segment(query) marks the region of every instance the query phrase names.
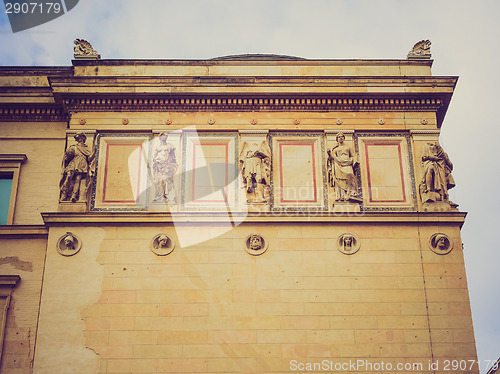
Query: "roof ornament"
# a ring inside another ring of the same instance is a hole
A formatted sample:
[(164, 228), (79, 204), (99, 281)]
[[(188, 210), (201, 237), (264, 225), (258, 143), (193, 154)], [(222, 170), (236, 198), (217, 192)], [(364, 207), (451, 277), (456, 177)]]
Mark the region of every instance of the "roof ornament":
[(94, 51), (94, 49), (90, 43), (83, 39), (76, 39), (74, 42), (75, 45), (74, 50), (74, 58), (77, 59), (96, 60), (101, 58), (101, 57), (95, 49)]
[(430, 49), (431, 43), (429, 40), (422, 40), (415, 44), (412, 49), (407, 55), (407, 59), (430, 59), (431, 57)]

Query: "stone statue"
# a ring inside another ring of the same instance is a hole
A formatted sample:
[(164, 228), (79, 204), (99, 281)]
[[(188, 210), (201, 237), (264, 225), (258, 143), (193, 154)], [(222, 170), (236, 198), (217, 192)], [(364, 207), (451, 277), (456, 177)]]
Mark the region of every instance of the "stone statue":
[(94, 51), (94, 49), (90, 43), (85, 40), (81, 39), (76, 39), (74, 42), (75, 45), (74, 50), (74, 58), (77, 59), (100, 59), (101, 57), (95, 49)]
[(244, 247), (246, 252), (253, 256), (257, 256), (262, 254), (267, 251), (268, 245), (268, 243), (261, 235), (253, 233), (255, 234), (250, 234), (245, 240), (245, 247)]
[(261, 144), (244, 142), (240, 156), (240, 164), (241, 172), (247, 195), (247, 202), (266, 203), (268, 198), (270, 185), (271, 163), (271, 151), (265, 140)]
[(446, 154), (441, 147), (438, 142), (430, 142), (425, 144), (424, 153), (422, 157), (422, 164), (423, 174), (419, 189), (421, 197), (423, 203), (434, 202), (439, 201), (449, 203), (449, 199), (448, 190), (454, 187), (455, 183), (451, 173), (453, 165)]
[(440, 255), (444, 255), (450, 253), (453, 248), (453, 243), (452, 239), (445, 234), (441, 233), (436, 233), (430, 237), (429, 242), (430, 249), (435, 253)]
[(353, 240), (352, 236), (348, 235), (344, 235), (343, 240), (343, 247), (346, 252), (350, 252), (352, 248), (352, 240)]
[(168, 235), (164, 234), (159, 234), (154, 237), (151, 243), (151, 249), (153, 253), (160, 256), (164, 256), (169, 254), (173, 251), (175, 247), (175, 243), (174, 242)]
[(86, 135), (80, 131), (74, 137), (78, 144), (72, 145), (66, 150), (63, 158), (62, 169), (62, 176), (60, 182), (60, 201), (65, 201), (69, 200), (74, 203), (78, 201), (85, 201), (88, 189), (95, 174), (95, 156), (96, 150), (95, 145), (92, 150), (85, 144), (86, 140)]
[(349, 233), (345, 233), (341, 235), (340, 235), (337, 240), (337, 247), (340, 252), (344, 254), (351, 255), (357, 252), (360, 248), (360, 242), (358, 238), (353, 234)]
[(75, 239), (72, 235), (68, 235), (63, 239), (63, 243), (67, 250), (74, 250), (75, 248)]
[(153, 202), (164, 201), (177, 203), (174, 181), (174, 176), (177, 170), (178, 165), (176, 161), (175, 152), (176, 148), (173, 144), (167, 143), (168, 138), (167, 134), (164, 133), (159, 136), (160, 145), (156, 147), (153, 157), (153, 171), (154, 193)]
[(70, 232), (66, 232), (63, 236), (60, 237), (56, 245), (57, 251), (62, 255), (67, 257), (72, 256), (79, 252), (81, 248), (81, 242), (78, 237)]
[(358, 164), (357, 158), (355, 153), (349, 146), (345, 144), (345, 135), (340, 131), (336, 136), (337, 143), (332, 149), (327, 151), (328, 155), (327, 165), (328, 171), (328, 182), (330, 186), (334, 188), (335, 194), (335, 201), (353, 201), (358, 202), (362, 199), (357, 198), (358, 192), (358, 185), (356, 176), (354, 170)]
[(160, 235), (157, 240), (158, 242), (158, 247), (162, 249), (164, 249), (168, 247), (168, 243), (170, 239), (165, 235)]
[(430, 59), (431, 57), (430, 49), (431, 43), (429, 40), (422, 40), (415, 44), (412, 49), (407, 55), (407, 59)]
[(263, 247), (262, 238), (261, 236), (256, 234), (252, 234), (250, 238), (249, 243), (250, 249), (255, 251), (259, 250)]

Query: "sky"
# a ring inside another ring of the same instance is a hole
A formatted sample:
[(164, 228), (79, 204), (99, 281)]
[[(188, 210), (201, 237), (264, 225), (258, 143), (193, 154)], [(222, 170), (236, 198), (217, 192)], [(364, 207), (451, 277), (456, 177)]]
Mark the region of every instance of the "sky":
[[(451, 191), (451, 199), (460, 205), (459, 209), (468, 213), (462, 234), (467, 275), (479, 360), (497, 360), (500, 356), (500, 278), (499, 274), (500, 248), (496, 232), (500, 227), (500, 194), (494, 194), (500, 183), (500, 168), (495, 162), (500, 159), (498, 103), (500, 82), (498, 38), (500, 34), (500, 0), (424, 0), (414, 1), (392, 0), (93, 0), (81, 0), (76, 7), (63, 16), (40, 26), (13, 34), (5, 12), (0, 4), (0, 66), (69, 66), (73, 57), (73, 40), (79, 38), (88, 39), (104, 59), (203, 59), (235, 54), (262, 53), (282, 54), (314, 59), (404, 59), (414, 44), (424, 38), (432, 41), (431, 51), (434, 62), (432, 72), (435, 76), (460, 76), (441, 131), (440, 142), (454, 164), (453, 175), (457, 186)], [(487, 371), (482, 363), (482, 374)]]

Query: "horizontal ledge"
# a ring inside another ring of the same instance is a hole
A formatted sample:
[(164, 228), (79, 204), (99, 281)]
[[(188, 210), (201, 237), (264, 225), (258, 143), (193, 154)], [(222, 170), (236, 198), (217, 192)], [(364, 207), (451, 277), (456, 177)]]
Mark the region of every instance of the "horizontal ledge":
[(0, 237), (9, 237), (30, 236), (48, 236), (48, 230), (46, 226), (42, 225), (5, 225), (0, 227)]
[(138, 212), (98, 212), (76, 213), (41, 213), (45, 224), (49, 226), (53, 225), (62, 226), (83, 224), (84, 225), (102, 224), (111, 225), (132, 223), (136, 225), (165, 223), (186, 224), (190, 223), (203, 224), (226, 224), (230, 222), (236, 225), (240, 223), (267, 223), (271, 222), (280, 223), (362, 223), (424, 223), (435, 224), (450, 223), (463, 225), (466, 216), (465, 212), (427, 213), (405, 212), (389, 212), (385, 213), (379, 212), (342, 213), (310, 212), (282, 212), (250, 213), (246, 215), (241, 213), (235, 213), (229, 216), (227, 212), (200, 212), (184, 213), (150, 212), (136, 211)]

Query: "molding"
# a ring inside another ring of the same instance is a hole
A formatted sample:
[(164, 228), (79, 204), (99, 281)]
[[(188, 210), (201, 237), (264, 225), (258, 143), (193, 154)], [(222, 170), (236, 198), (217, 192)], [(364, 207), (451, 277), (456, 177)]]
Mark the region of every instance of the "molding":
[(74, 128), (72, 129), (68, 129), (67, 128), (66, 133), (68, 136), (75, 135), (78, 133), (82, 133), (90, 135), (95, 135), (97, 132), (97, 130), (91, 130), (83, 128), (81, 130)]
[(248, 130), (242, 129), (244, 130), (238, 130), (239, 134), (242, 135), (267, 135), (269, 132), (269, 130), (262, 129), (256, 130)]
[(30, 105), (22, 106), (6, 106), (0, 106), (0, 121), (7, 122), (66, 122), (70, 119), (68, 114), (62, 107), (55, 107), (51, 105), (47, 106), (28, 106)]
[(410, 134), (414, 141), (424, 141), (434, 139), (434, 140), (438, 140), (440, 134), (440, 130), (429, 129), (425, 129), (423, 130), (410, 130)]
[(0, 238), (11, 238), (20, 239), (20, 237), (44, 237), (48, 236), (48, 228), (43, 225), (4, 225), (0, 227)]
[(340, 132), (342, 132), (344, 135), (349, 134), (351, 135), (355, 133), (355, 130), (345, 129), (343, 129), (339, 128), (334, 130), (332, 129), (325, 129), (324, 131), (325, 135), (335, 135), (339, 133)]
[(21, 164), (25, 162), (27, 159), (27, 158), (26, 154), (0, 154), (0, 162), (4, 162), (21, 163)]
[[(465, 220), (466, 212), (392, 212), (388, 213), (372, 212), (347, 213), (314, 211), (308, 212), (274, 211), (276, 212), (248, 213), (232, 213), (233, 220), (244, 223), (266, 223), (270, 222), (281, 223), (300, 223), (304, 224), (317, 223), (339, 223), (344, 225), (351, 223), (383, 224), (406, 223), (431, 224), (439, 225), (448, 224), (457, 224), (461, 227)], [(94, 212), (85, 213), (41, 213), (46, 226), (113, 225), (123, 224), (138, 225), (156, 225), (184, 223), (199, 224), (211, 224), (216, 223), (227, 224), (228, 220), (227, 212), (193, 212), (189, 213), (145, 212)]]
[(431, 112), (436, 111), (446, 104), (444, 99), (430, 94), (425, 96), (421, 94), (416, 96), (410, 93), (396, 97), (392, 94), (385, 97), (374, 93), (372, 97), (344, 97), (339, 94), (336, 98), (330, 94), (324, 95), (297, 94), (287, 95), (273, 93), (262, 95), (230, 95), (200, 94), (188, 96), (177, 96), (165, 98), (165, 95), (154, 97), (135, 98), (121, 97), (103, 97), (95, 94), (91, 97), (72, 97), (63, 99), (63, 103), (68, 112), (100, 111), (158, 111), (181, 112), (210, 111), (259, 111), (263, 112), (270, 111), (306, 111), (310, 112), (319, 111), (418, 111)]
[(440, 130), (432, 129), (412, 129), (410, 130), (409, 130), (411, 135), (438, 135), (440, 134)]
[(8, 287), (12, 288), (15, 287), (20, 280), (21, 279), (19, 275), (0, 275), (0, 287)]

